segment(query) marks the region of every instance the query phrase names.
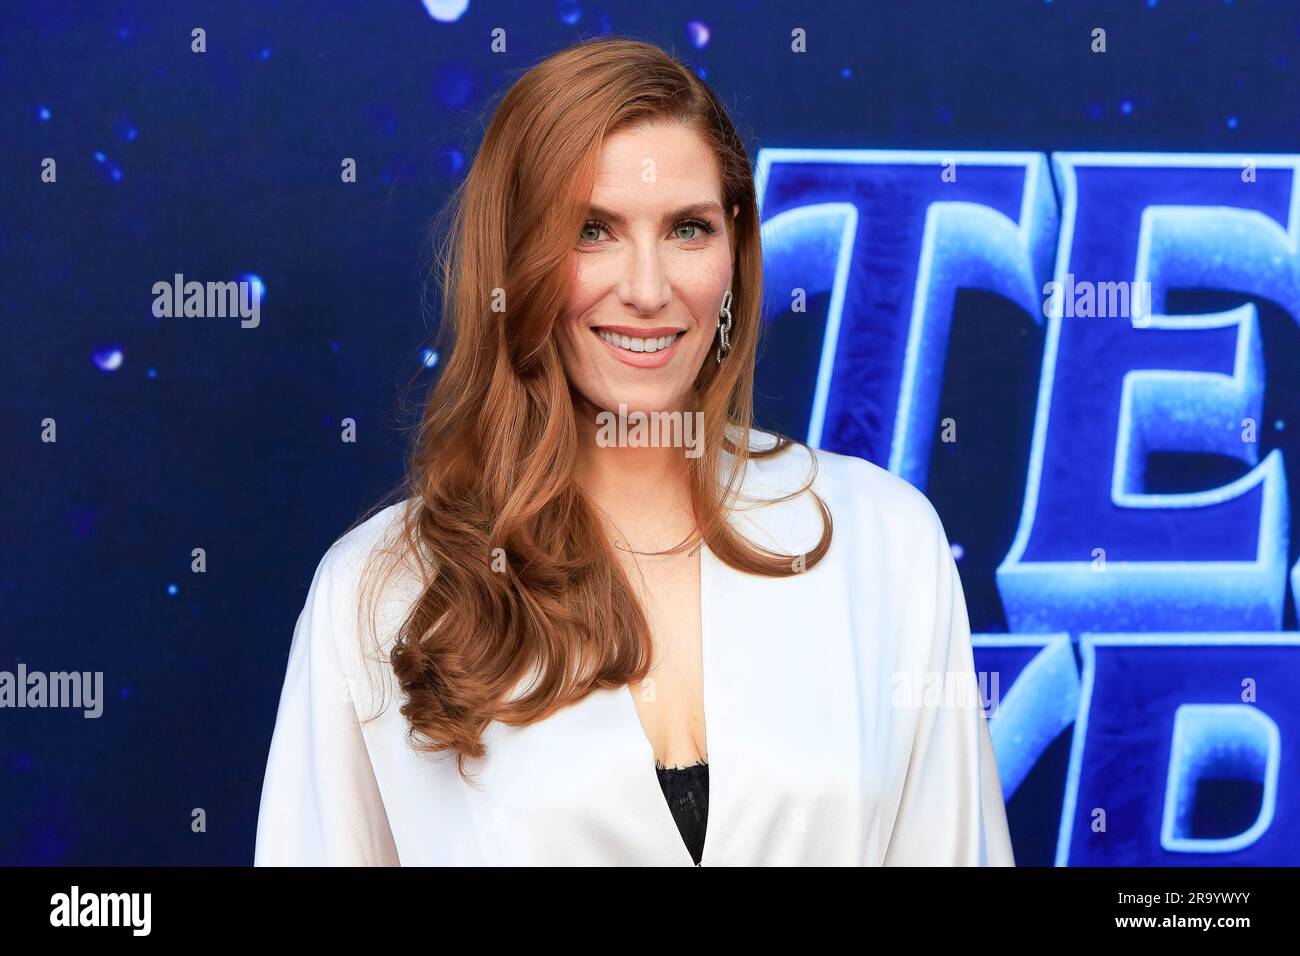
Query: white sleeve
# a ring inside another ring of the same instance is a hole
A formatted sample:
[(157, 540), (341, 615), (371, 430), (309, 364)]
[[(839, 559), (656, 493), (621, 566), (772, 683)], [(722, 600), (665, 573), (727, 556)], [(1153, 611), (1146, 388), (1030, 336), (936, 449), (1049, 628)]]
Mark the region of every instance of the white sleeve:
[(938, 543), (938, 580), (929, 674), (942, 676), (942, 686), (953, 690), (951, 698), (922, 704), (898, 812), (883, 861), (885, 866), (1015, 866), (990, 729), (977, 693), (967, 693), (977, 687), (967, 609), (960, 577), (945, 533), (935, 514)]
[(361, 729), (351, 687), (341, 662), (338, 641), (357, 642), (356, 571), (337, 542), (320, 561), (294, 631), (261, 794), (254, 866), (345, 865), (399, 865), (399, 859)]

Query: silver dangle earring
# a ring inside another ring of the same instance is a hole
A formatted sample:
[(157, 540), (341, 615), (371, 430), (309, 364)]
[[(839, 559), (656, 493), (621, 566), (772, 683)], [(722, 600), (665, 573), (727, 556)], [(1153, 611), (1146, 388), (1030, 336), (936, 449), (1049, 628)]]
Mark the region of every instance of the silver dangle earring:
[(732, 317), (730, 307), (732, 299), (732, 291), (726, 289), (719, 312), (718, 327), (719, 344), (716, 355), (717, 364), (721, 365), (724, 359), (730, 350), (729, 334), (732, 327)]

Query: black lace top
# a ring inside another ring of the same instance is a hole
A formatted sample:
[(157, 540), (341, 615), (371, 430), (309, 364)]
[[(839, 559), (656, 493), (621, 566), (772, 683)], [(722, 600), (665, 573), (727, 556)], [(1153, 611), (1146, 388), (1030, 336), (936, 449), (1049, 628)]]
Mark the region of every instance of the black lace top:
[(705, 840), (709, 798), (709, 777), (707, 761), (701, 760), (689, 766), (667, 767), (656, 758), (655, 766), (661, 787), (682, 837), (696, 865), (700, 864)]

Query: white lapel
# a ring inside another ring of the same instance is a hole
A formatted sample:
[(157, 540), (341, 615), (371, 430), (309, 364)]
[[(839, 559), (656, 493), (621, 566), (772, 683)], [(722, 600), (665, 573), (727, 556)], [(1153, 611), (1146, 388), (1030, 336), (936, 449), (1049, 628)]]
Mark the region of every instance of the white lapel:
[[(847, 592), (848, 577), (835, 547), (816, 568), (777, 579), (732, 569), (705, 547), (701, 562), (703, 666), (710, 773), (710, 804), (703, 865), (751, 865), (826, 862), (852, 853), (852, 839), (844, 839), (856, 826), (861, 807), (856, 772), (860, 763), (858, 707), (860, 697)], [(780, 502), (771, 501), (799, 488), (809, 476), (809, 452), (796, 445), (775, 458), (752, 460), (742, 486), (742, 497), (729, 516), (733, 527), (756, 545), (796, 557), (812, 549), (821, 538), (820, 512), (808, 493)], [(752, 446), (770, 437), (751, 432)]]
[[(832, 554), (814, 569), (779, 579), (749, 574), (728, 567), (704, 544), (700, 558), (703, 683), (711, 793), (702, 866), (853, 862), (861, 814), (859, 693), (846, 591), (846, 571)], [(644, 734), (630, 687), (598, 690), (546, 720), (523, 728), (489, 726), (486, 761), (470, 763), (488, 790), (474, 803), (486, 854), (492, 862), (658, 865), (694, 865), (659, 785), (652, 746)], [(754, 508), (743, 497), (728, 518), (753, 543), (794, 556), (816, 544), (822, 530), (819, 513), (806, 494), (787, 501)], [(752, 461), (741, 492), (764, 500), (798, 487), (806, 475), (807, 453), (797, 446), (776, 459)]]

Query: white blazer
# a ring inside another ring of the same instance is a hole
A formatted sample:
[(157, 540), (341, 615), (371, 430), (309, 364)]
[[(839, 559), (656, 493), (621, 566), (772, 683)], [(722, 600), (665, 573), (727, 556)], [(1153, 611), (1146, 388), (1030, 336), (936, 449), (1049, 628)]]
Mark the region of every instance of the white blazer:
[[(862, 459), (816, 450), (818, 473), (814, 486), (833, 514), (833, 546), (819, 565), (784, 579), (734, 571), (703, 546), (701, 556), (703, 679), (709, 771), (709, 807), (702, 865), (1015, 865), (991, 737), (978, 697), (935, 694), (937, 674), (951, 687), (974, 679), (972, 646), (961, 584), (940, 519), (925, 496), (906, 481)], [(261, 797), (254, 865), (694, 865), (663, 794), (630, 688), (598, 690), (540, 723), (520, 728), (491, 723), (485, 733), (486, 757), (466, 762), (480, 788), (462, 782), (450, 756), (420, 754), (409, 746), (392, 669), (366, 660), (357, 625), (358, 581), (364, 559), (397, 525), (403, 503), (386, 508), (335, 542), (319, 563), (293, 636)], [(732, 512), (732, 523), (756, 542), (795, 556), (814, 547), (822, 527), (814, 503), (806, 496)], [(799, 486), (811, 466), (808, 452), (796, 445), (775, 458), (753, 460), (743, 483), (744, 494), (768, 499)], [(409, 574), (385, 592), (379, 620), (380, 647), (386, 653), (418, 588)], [(767, 432), (752, 431), (753, 447), (774, 440)], [(908, 690), (932, 689), (924, 707)], [(379, 719), (360, 722), (385, 700)]]

